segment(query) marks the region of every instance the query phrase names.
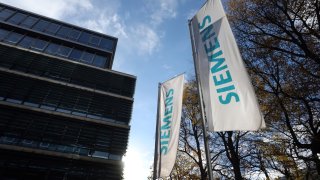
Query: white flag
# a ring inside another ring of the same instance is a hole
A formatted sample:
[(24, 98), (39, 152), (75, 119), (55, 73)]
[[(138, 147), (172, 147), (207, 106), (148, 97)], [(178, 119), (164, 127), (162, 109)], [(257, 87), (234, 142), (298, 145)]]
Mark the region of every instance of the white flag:
[(220, 0), (208, 0), (207, 2), (192, 19), (190, 29), (193, 36), (196, 68), (198, 72), (202, 90), (206, 116), (208, 121), (209, 131), (215, 131), (250, 130), (257, 130), (266, 126), (258, 104), (253, 88), (246, 70), (237, 45), (221, 3)]
[(160, 93), (159, 111), (158, 124), (158, 134), (156, 138), (158, 138), (158, 146), (157, 153), (158, 161), (158, 166), (157, 170), (160, 177), (165, 177), (169, 176), (173, 167), (175, 162), (178, 144), (181, 117), (183, 93), (184, 75), (181, 75), (176, 77), (161, 84)]

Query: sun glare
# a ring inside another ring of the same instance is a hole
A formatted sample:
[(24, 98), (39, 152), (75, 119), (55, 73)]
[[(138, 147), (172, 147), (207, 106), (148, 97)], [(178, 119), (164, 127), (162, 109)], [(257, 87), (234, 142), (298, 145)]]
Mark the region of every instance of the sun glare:
[(135, 180), (140, 179), (142, 180), (147, 178), (150, 173), (150, 171), (149, 166), (151, 165), (149, 161), (145, 158), (147, 158), (147, 154), (145, 154), (136, 150), (129, 149), (126, 155), (123, 159), (124, 165), (124, 179), (127, 180)]

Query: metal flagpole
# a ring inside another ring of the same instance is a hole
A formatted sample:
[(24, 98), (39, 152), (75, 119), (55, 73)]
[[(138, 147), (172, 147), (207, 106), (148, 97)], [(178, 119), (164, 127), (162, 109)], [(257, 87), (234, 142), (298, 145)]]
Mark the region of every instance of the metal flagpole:
[(159, 177), (160, 169), (160, 165), (161, 161), (158, 161), (158, 154), (161, 156), (159, 152), (158, 153), (159, 148), (159, 127), (160, 123), (159, 118), (160, 100), (161, 88), (161, 83), (159, 83), (158, 86), (158, 95), (157, 110), (156, 125), (155, 142), (154, 159), (153, 177), (153, 180), (155, 180)]
[(198, 86), (199, 100), (201, 111), (202, 122), (204, 138), (205, 151), (206, 155), (207, 166), (209, 178), (209, 180), (213, 180), (213, 175), (212, 170), (211, 159), (208, 142), (208, 137), (206, 125), (206, 119), (203, 104), (203, 99), (202, 95), (201, 84), (199, 80), (199, 74), (196, 65), (196, 51), (194, 43), (193, 34), (193, 30), (191, 25), (191, 21), (190, 19), (188, 23), (189, 27), (190, 35), (192, 46), (193, 55), (195, 71), (196, 75), (196, 79)]

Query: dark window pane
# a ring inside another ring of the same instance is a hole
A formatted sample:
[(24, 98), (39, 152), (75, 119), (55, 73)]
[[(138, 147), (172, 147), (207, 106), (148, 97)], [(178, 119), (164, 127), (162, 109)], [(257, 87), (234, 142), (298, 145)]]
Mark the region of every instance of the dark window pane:
[(29, 48), (33, 41), (35, 41), (35, 39), (31, 37), (26, 36), (20, 41), (21, 42), (17, 45), (25, 48)]
[(31, 16), (27, 17), (21, 24), (21, 25), (29, 28), (33, 26), (38, 20), (39, 19)]
[(71, 49), (72, 48), (61, 45), (58, 50), (57, 53), (58, 55), (66, 57), (68, 56), (71, 50)]
[(106, 62), (106, 57), (100, 56), (101, 55), (96, 55), (93, 62), (93, 65), (100, 67), (104, 67)]
[(68, 27), (62, 26), (57, 33), (57, 34), (59, 37), (63, 37), (63, 38), (68, 36), (68, 34), (69, 34), (71, 29)]
[(80, 32), (79, 30), (74, 29), (72, 30), (71, 31), (68, 37), (71, 39), (76, 40), (79, 38)]
[(4, 39), (7, 35), (9, 32), (9, 31), (2, 29), (0, 29), (0, 40)]
[(38, 30), (39, 31), (43, 31), (45, 28), (46, 30), (46, 28), (49, 24), (49, 22), (44, 20), (40, 20), (32, 29)]
[(77, 49), (73, 49), (69, 57), (70, 58), (76, 60), (80, 60), (81, 54), (82, 56), (82, 51), (81, 51)]
[(39, 39), (37, 39), (32, 43), (31, 48), (34, 49), (42, 51), (45, 47), (46, 47), (47, 43), (46, 41)]
[(19, 24), (21, 21), (25, 19), (27, 15), (21, 13), (17, 13), (9, 19), (8, 22), (15, 24)]
[(97, 45), (98, 45), (100, 41), (100, 37), (93, 35), (92, 35), (90, 39), (90, 44)]
[(0, 18), (1, 20), (5, 20), (6, 19), (14, 13), (14, 11), (7, 9), (5, 9), (1, 11), (0, 14)]
[(46, 32), (50, 33), (51, 34), (55, 34), (60, 26), (61, 25), (59, 25), (55, 23), (50, 23), (50, 24), (45, 31)]
[(85, 32), (82, 32), (80, 38), (79, 37), (79, 42), (87, 44), (89, 42), (90, 34)]
[(12, 32), (3, 40), (10, 43), (15, 44), (23, 37), (23, 35), (13, 32)]
[(83, 52), (83, 57), (82, 55), (81, 60), (89, 64), (91, 64), (94, 54), (86, 52)]
[(113, 42), (113, 41), (109, 39), (102, 38), (99, 46), (100, 47), (103, 49), (108, 50), (113, 50), (113, 45), (114, 47)]
[(57, 51), (59, 46), (58, 44), (50, 43), (47, 47), (45, 51), (46, 52), (50, 54), (56, 54)]

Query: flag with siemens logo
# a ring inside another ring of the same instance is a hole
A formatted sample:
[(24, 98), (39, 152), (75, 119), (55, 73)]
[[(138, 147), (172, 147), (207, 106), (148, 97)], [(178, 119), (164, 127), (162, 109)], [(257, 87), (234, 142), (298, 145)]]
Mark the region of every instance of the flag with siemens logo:
[(246, 70), (237, 45), (221, 3), (220, 0), (208, 0), (204, 6), (199, 11), (191, 20), (190, 29), (192, 37), (195, 64), (197, 73), (203, 96), (204, 109), (207, 117), (208, 125), (210, 131), (254, 130), (265, 127), (265, 123), (258, 104), (253, 88)]
[(154, 160), (157, 161), (157, 165), (156, 169), (157, 173), (156, 177), (165, 177), (169, 176), (173, 167), (175, 162), (178, 144), (180, 126), (182, 106), (183, 90), (184, 78), (183, 74), (176, 77), (161, 84), (159, 91), (158, 113), (157, 132), (157, 141), (156, 152), (157, 159)]

